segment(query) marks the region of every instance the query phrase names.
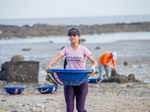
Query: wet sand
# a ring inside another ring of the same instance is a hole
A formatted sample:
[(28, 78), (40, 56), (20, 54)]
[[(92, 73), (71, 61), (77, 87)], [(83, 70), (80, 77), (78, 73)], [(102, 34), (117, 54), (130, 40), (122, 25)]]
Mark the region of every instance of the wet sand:
[[(150, 90), (150, 84), (134, 83), (123, 84), (109, 83), (99, 83), (97, 84), (89, 84), (89, 92), (87, 98), (86, 105), (86, 109), (90, 112), (141, 112), (149, 112), (150, 110), (150, 94), (149, 96)], [(0, 99), (0, 110), (4, 110), (7, 112), (65, 112), (65, 102), (63, 94), (63, 87), (60, 87), (58, 91), (54, 94), (44, 95), (40, 94), (34, 87), (26, 88), (23, 94), (21, 95), (9, 95), (3, 90), (1, 90)]]
[[(135, 83), (118, 84), (116, 83), (107, 83), (89, 84), (89, 92), (87, 97), (86, 108), (88, 112), (150, 112), (150, 82), (144, 83), (144, 80), (150, 80), (150, 44), (149, 46), (150, 40), (136, 40), (132, 41), (116, 41), (118, 42), (99, 44), (101, 43), (93, 44), (83, 44), (91, 50), (95, 58), (98, 59), (100, 53), (107, 51), (116, 51), (118, 54), (117, 67), (117, 71), (121, 74), (127, 75), (130, 73), (134, 73), (137, 79), (141, 80), (141, 82)], [(0, 93), (0, 110), (4, 110), (7, 112), (65, 112), (65, 102), (63, 94), (63, 87), (61, 86), (55, 94), (45, 95), (40, 94), (35, 88), (36, 85), (32, 84), (24, 84), (28, 86), (27, 87), (22, 95), (8, 95), (2, 87), (5, 84), (1, 84)], [(40, 84), (46, 83), (44, 80), (46, 75), (44, 72), (45, 67), (52, 56), (54, 56), (61, 50), (59, 49), (66, 44), (46, 44), (40, 43), (38, 44), (32, 44), (22, 45), (19, 49), (17, 45), (13, 47), (14, 51), (14, 54), (17, 53), (24, 55), (26, 59), (34, 59), (40, 61), (40, 73), (39, 75), (40, 79)], [(22, 48), (31, 48), (32, 50), (28, 52), (21, 51)], [(130, 64), (128, 66), (124, 66), (122, 62), (126, 61)], [(9, 85), (17, 85), (17, 83), (9, 83)], [(13, 53), (10, 53), (8, 57), (12, 57)], [(96, 49), (96, 47), (100, 47), (100, 49)], [(60, 63), (57, 64), (58, 68)], [(1, 54), (5, 56), (5, 53)]]

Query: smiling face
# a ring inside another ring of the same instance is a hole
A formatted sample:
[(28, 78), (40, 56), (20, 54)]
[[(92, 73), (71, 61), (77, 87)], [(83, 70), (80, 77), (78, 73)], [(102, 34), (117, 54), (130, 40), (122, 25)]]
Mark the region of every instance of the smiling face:
[(72, 45), (73, 44), (79, 44), (80, 36), (78, 35), (71, 35), (70, 34), (69, 39)]

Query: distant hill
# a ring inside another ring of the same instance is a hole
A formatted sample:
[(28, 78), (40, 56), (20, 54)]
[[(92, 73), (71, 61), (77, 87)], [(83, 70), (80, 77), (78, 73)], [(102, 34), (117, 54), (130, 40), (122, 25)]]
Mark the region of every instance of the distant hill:
[(31, 26), (27, 25), (22, 26), (10, 25), (0, 25), (0, 38), (4, 38), (19, 37), (21, 38), (26, 37), (32, 37), (49, 36), (53, 36), (51, 35), (59, 36), (66, 35), (69, 28), (74, 27), (78, 27), (81, 32), (82, 36), (84, 34), (100, 34), (104, 33), (121, 32), (150, 32), (150, 22), (138, 22), (136, 23), (132, 23), (126, 24), (128, 23), (110, 24), (105, 24), (101, 25), (97, 24), (93, 25), (59, 25), (41, 24), (35, 24)]

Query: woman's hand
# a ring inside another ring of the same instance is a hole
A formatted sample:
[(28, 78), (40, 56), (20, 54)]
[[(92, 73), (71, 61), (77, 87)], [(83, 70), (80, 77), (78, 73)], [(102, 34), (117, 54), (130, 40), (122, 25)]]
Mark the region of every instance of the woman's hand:
[(51, 67), (52, 66), (48, 65), (45, 70), (47, 73), (48, 71)]
[(96, 71), (96, 66), (94, 65), (93, 64), (91, 68), (93, 73), (97, 72)]
[(58, 86), (57, 82), (54, 81), (50, 73), (47, 73), (45, 80), (49, 82), (50, 83), (54, 84), (55, 87)]
[(98, 65), (96, 61), (92, 55), (89, 55), (88, 57), (89, 61), (93, 64), (92, 65), (91, 69), (95, 71), (96, 73), (96, 68)]
[(93, 73), (89, 73), (88, 76), (91, 76), (95, 74), (96, 72), (96, 67), (97, 66), (93, 65), (91, 66), (92, 72)]

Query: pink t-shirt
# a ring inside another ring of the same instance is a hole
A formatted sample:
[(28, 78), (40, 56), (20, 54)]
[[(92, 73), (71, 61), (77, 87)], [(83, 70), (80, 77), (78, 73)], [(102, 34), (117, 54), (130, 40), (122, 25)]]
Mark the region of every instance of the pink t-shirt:
[(85, 69), (86, 68), (85, 63), (86, 65), (86, 60), (87, 56), (92, 55), (90, 51), (85, 47), (81, 45), (79, 45), (79, 47), (75, 50), (73, 50), (71, 46), (68, 46), (64, 47), (64, 48), (61, 52), (62, 55), (66, 57), (67, 61), (67, 65), (66, 68), (69, 69)]

